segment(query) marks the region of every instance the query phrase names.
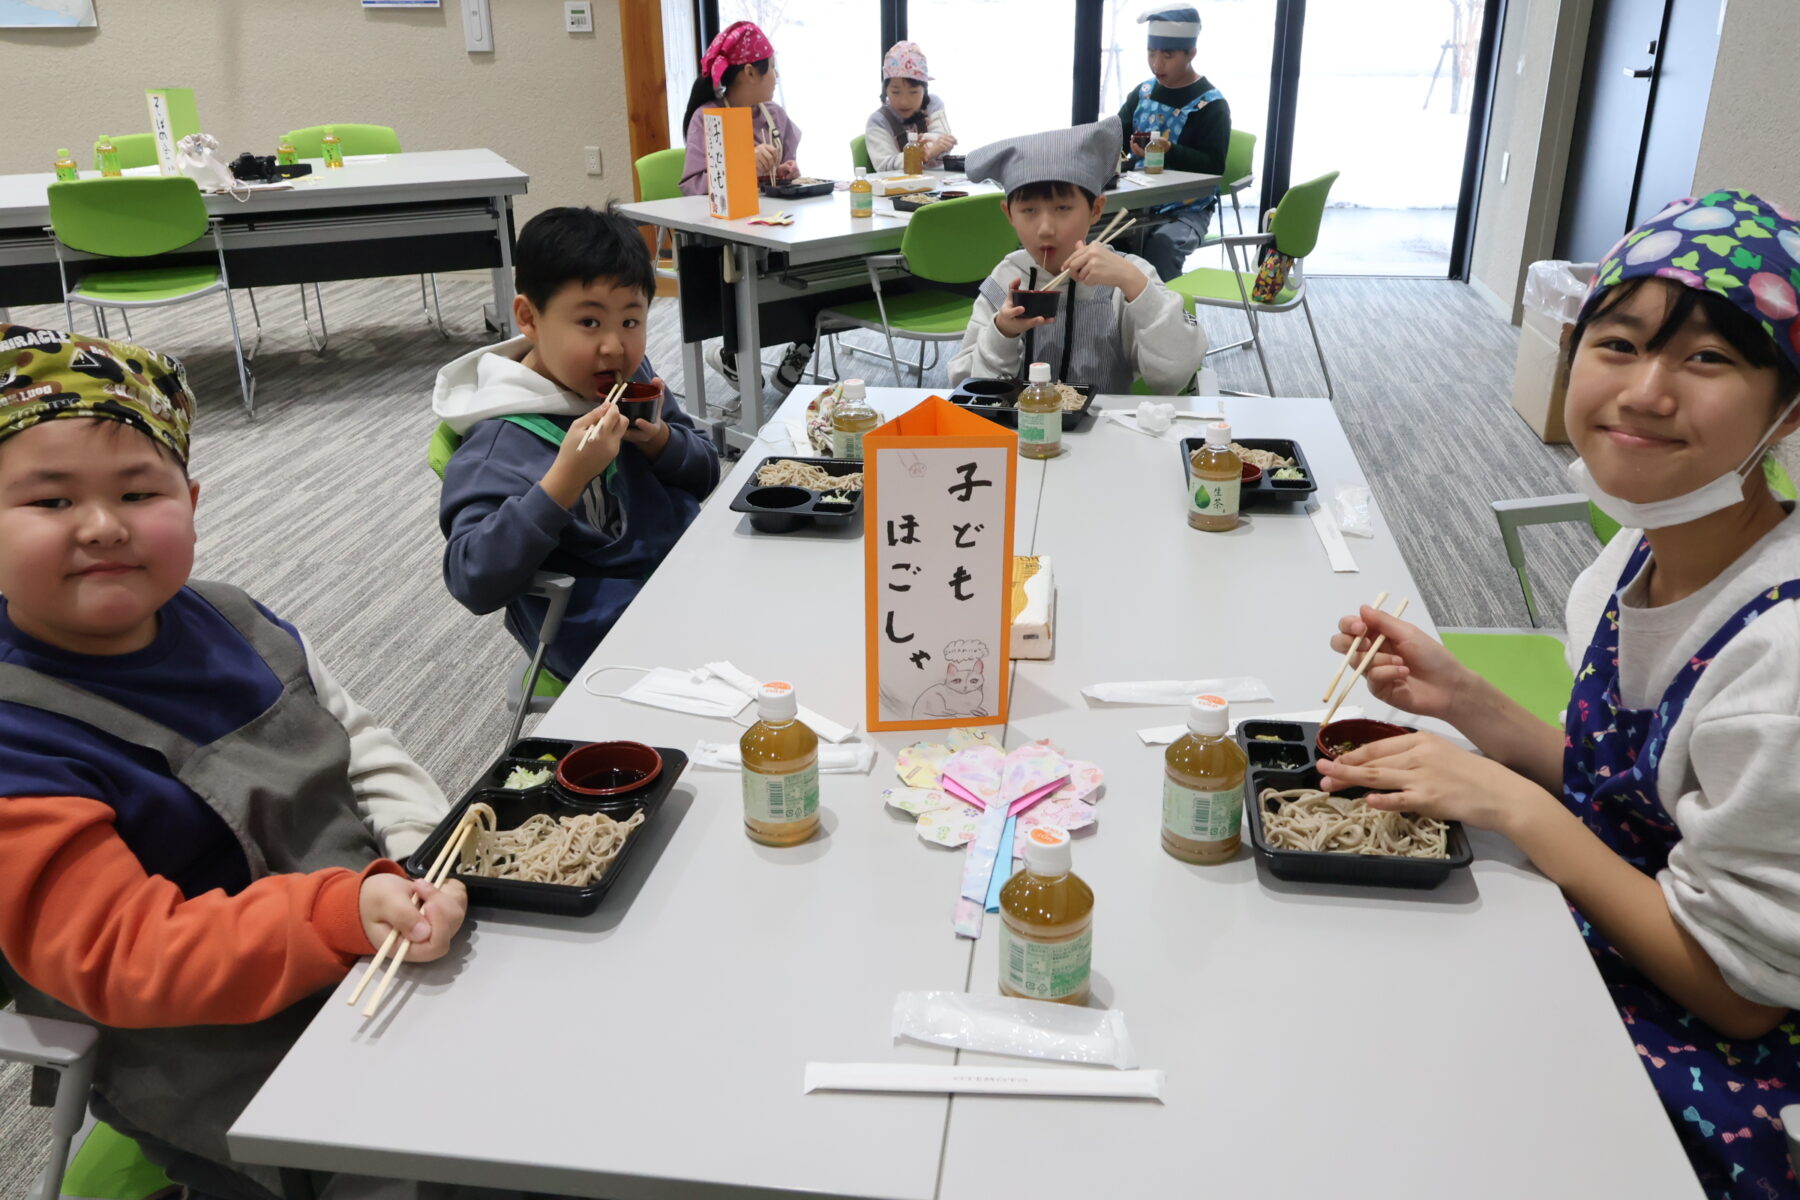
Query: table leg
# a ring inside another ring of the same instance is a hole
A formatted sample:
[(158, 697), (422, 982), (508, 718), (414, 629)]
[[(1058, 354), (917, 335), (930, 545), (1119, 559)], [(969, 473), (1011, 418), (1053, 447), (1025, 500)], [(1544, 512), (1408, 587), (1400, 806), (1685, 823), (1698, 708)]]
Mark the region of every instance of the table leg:
[(736, 304), (738, 325), (737, 365), (740, 406), (737, 428), (753, 438), (765, 422), (764, 405), (765, 386), (762, 378), (759, 283), (759, 253), (756, 247), (740, 244), (733, 247), (737, 260)]
[(491, 276), (495, 323), (503, 340), (516, 335), (512, 314), (514, 292), (512, 255), (511, 202), (510, 196), (499, 196), (495, 198), (496, 232), (501, 255), (501, 265), (490, 270)]

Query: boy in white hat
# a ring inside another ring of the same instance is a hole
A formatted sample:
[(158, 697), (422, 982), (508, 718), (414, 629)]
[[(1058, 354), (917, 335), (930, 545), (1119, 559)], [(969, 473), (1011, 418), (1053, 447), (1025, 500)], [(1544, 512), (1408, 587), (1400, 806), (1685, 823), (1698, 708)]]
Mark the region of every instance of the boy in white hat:
[[(1148, 25), (1148, 63), (1153, 76), (1129, 94), (1118, 113), (1135, 166), (1141, 164), (1144, 136), (1163, 132), (1171, 143), (1164, 164), (1174, 170), (1223, 175), (1231, 129), (1230, 107), (1219, 91), (1193, 68), (1201, 22), (1197, 10), (1191, 7), (1158, 10), (1139, 18), (1139, 23)], [(1164, 281), (1182, 275), (1186, 260), (1204, 238), (1217, 202), (1216, 193), (1191, 202), (1172, 204), (1157, 210), (1170, 218), (1143, 238), (1143, 253)], [(1136, 133), (1137, 145), (1129, 139)]]
[[(970, 377), (1022, 377), (1032, 361), (1048, 362), (1057, 380), (1092, 386), (1102, 393), (1129, 393), (1135, 378), (1142, 378), (1152, 395), (1182, 393), (1200, 367), (1207, 347), (1204, 333), (1146, 260), (1085, 241), (1104, 209), (1103, 193), (1117, 163), (1122, 127), (1113, 115), (1092, 124), (1010, 139), (981, 148), (968, 155), (969, 178), (997, 181), (1008, 194), (1003, 206), (1023, 248), (1005, 257), (980, 287), (971, 322), (948, 371), (952, 385)], [(1014, 288), (1037, 290), (1064, 270), (1070, 277), (1058, 290), (1056, 317), (1027, 318), (1009, 295)]]

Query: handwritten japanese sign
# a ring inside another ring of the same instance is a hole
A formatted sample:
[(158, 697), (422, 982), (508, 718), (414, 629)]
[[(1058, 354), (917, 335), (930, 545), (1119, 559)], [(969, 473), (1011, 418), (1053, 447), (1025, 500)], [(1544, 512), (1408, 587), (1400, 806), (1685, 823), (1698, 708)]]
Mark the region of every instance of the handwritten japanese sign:
[(757, 183), (751, 111), (746, 108), (709, 108), (702, 111), (707, 182), (711, 216), (723, 219), (736, 219), (754, 215), (759, 211), (760, 201)]
[(870, 730), (905, 730), (1005, 724), (1008, 704), (1009, 582), (1012, 549), (1017, 442), (1015, 434), (933, 397), (864, 437), (868, 720)]

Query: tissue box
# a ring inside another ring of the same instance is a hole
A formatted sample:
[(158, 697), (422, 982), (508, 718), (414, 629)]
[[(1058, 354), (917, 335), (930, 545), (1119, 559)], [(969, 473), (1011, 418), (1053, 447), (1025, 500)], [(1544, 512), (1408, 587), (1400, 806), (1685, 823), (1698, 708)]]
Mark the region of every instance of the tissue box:
[(1014, 556), (1012, 560), (1010, 657), (1016, 659), (1049, 659), (1053, 652), (1053, 628), (1054, 594), (1050, 556)]
[(875, 195), (891, 196), (930, 191), (936, 187), (939, 181), (935, 177), (923, 175), (872, 176), (869, 181)]

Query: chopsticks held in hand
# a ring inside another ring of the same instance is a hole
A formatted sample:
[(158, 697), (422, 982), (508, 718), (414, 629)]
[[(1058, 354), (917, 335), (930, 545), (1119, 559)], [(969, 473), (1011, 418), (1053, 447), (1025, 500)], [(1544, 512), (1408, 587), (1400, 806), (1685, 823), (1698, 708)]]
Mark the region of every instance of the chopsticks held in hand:
[[(1127, 219), (1127, 211), (1121, 210), (1103, 233), (1099, 239), (1089, 245), (1100, 246), (1108, 245), (1115, 239), (1137, 222), (1135, 217)], [(1069, 273), (1066, 268), (1041, 289), (1046, 291), (1055, 289), (1068, 279)]]
[[(629, 385), (630, 379), (619, 379), (612, 387), (605, 399), (605, 403), (616, 403)], [(577, 452), (585, 450), (597, 431), (598, 422), (590, 425), (584, 433), (577, 447)]]
[[(390, 931), (359, 982), (346, 1001), (350, 1005), (354, 1005), (380, 969), (384, 957), (400, 943), (378, 987), (362, 1012), (363, 1017), (372, 1017), (378, 1009), (390, 986), (399, 967), (407, 958), (412, 942), (402, 941), (398, 928)], [(478, 814), (472, 810), (464, 816), (446, 839), (443, 847), (424, 880), (435, 887), (441, 886), (453, 869), (463, 846), (479, 824)]]
[[(1350, 664), (1355, 655), (1360, 638), (1353, 638), (1338, 669), (1321, 698), (1321, 703), (1329, 703), (1336, 690), (1345, 670)], [(1387, 591), (1381, 591), (1371, 606), (1378, 612), (1390, 596)]]
[[(1330, 724), (1336, 712), (1361, 678), (1386, 639), (1384, 634), (1374, 638), (1342, 692), (1330, 706), (1321, 722), (1321, 726)], [(1391, 615), (1396, 618), (1403, 615), (1410, 601), (1404, 597)], [(1387, 593), (1383, 591), (1377, 601), (1375, 608), (1386, 599)], [(1355, 640), (1346, 656), (1346, 664), (1350, 654), (1354, 653)], [(1325, 698), (1331, 697), (1329, 688)], [(1332, 686), (1337, 686), (1335, 677)], [(1343, 671), (1340, 665), (1339, 674)]]

